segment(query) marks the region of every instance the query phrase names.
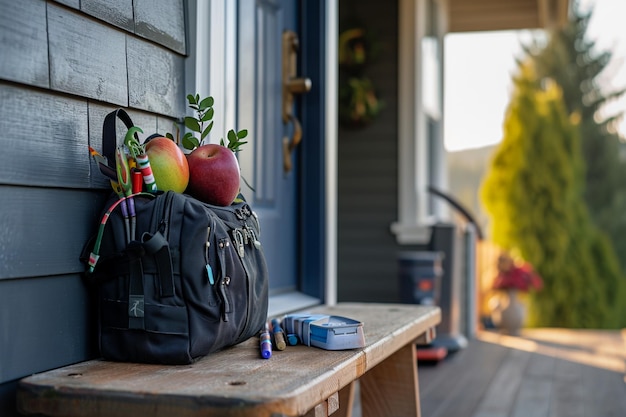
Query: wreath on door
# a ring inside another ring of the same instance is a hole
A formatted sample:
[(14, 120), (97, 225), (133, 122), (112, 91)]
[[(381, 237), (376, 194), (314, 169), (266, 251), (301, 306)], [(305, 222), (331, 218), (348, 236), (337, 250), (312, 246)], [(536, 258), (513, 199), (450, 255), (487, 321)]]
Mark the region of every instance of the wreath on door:
[(374, 83), (365, 75), (367, 66), (373, 61), (377, 52), (377, 44), (363, 27), (353, 27), (342, 32), (339, 37), (338, 57), (340, 73), (339, 82), (339, 120), (345, 127), (363, 127), (368, 125), (378, 116), (384, 104), (378, 97)]

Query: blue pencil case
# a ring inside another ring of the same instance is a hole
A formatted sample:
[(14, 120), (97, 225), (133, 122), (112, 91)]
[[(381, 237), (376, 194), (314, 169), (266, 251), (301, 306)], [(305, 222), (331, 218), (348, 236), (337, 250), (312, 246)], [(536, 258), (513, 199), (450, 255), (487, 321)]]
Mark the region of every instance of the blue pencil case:
[(323, 315), (295, 314), (284, 316), (283, 325), (288, 333), (293, 333), (297, 335), (302, 343), (308, 346), (312, 346), (328, 350), (342, 350), (360, 348), (365, 347), (365, 340), (363, 330), (363, 323), (359, 321), (341, 316)]

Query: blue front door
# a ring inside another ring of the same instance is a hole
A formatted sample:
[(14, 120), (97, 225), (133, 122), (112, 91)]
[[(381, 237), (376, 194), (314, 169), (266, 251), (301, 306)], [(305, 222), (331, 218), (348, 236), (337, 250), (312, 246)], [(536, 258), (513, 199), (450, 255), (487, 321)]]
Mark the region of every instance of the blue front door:
[(285, 137), (289, 141), (294, 132), (293, 122), (284, 123), (282, 114), (283, 34), (289, 30), (298, 32), (297, 18), (299, 2), (291, 0), (240, 0), (238, 14), (238, 81), (237, 85), (238, 97), (237, 126), (249, 129), (249, 142), (239, 156), (243, 177), (254, 188), (253, 192), (243, 183), (242, 190), (258, 215), (261, 223), (261, 236), (270, 274), (270, 295), (299, 290), (298, 280), (299, 256), (301, 244), (298, 225), (300, 221), (298, 177), (299, 169), (296, 150), (292, 152), (293, 166), (289, 172), (285, 172), (283, 160), (283, 142)]

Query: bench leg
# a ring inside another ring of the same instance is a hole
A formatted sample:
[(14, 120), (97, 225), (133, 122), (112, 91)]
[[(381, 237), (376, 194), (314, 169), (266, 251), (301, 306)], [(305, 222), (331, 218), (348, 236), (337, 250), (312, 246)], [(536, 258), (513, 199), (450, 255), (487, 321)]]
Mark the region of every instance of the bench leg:
[(364, 417), (420, 417), (419, 390), (417, 372), (416, 349), (414, 343), (410, 343), (362, 376), (360, 381), (362, 413)]
[(333, 417), (351, 417), (354, 404), (355, 390), (355, 383), (354, 381), (339, 391), (339, 407), (335, 414), (333, 414)]
[(341, 416), (341, 413), (337, 414), (332, 414), (340, 410), (342, 397), (340, 398), (341, 393), (335, 393), (330, 397), (326, 400), (319, 404), (304, 415), (303, 417), (327, 417), (331, 415), (336, 416)]

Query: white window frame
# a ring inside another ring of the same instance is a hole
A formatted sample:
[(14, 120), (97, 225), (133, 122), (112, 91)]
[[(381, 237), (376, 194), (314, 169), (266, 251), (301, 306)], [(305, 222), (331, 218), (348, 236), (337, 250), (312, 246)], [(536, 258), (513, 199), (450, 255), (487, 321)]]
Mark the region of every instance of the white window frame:
[[(442, 189), (447, 180), (445, 169), (445, 150), (443, 144), (442, 128), (439, 132), (440, 138), (433, 145), (437, 147), (430, 153), (435, 155), (434, 159), (429, 159), (427, 123), (427, 109), (424, 104), (422, 94), (424, 87), (422, 57), (422, 40), (426, 36), (427, 0), (399, 0), (399, 18), (398, 108), (398, 220), (390, 226), (399, 244), (426, 244), (430, 238), (431, 226), (439, 219), (447, 214), (446, 208), (435, 199), (433, 212), (429, 213), (428, 201), (434, 197), (428, 192), (429, 166), (434, 174), (431, 180), (435, 186)], [(437, 0), (439, 13), (437, 25), (438, 29), (440, 70), (437, 82), (441, 99), (443, 96), (443, 36), (446, 26), (447, 1)], [(438, 102), (441, 127), (443, 125), (442, 99)]]
[[(213, 120), (214, 124), (210, 140), (217, 143), (219, 138), (226, 137), (227, 130), (236, 127), (236, 72), (231, 69), (236, 68), (237, 40), (237, 2), (230, 0), (214, 0), (208, 1), (188, 0), (188, 46), (189, 56), (186, 63), (185, 93), (197, 92), (201, 97), (213, 96), (215, 100), (215, 116)], [(220, 24), (211, 24), (211, 22), (220, 22)]]

